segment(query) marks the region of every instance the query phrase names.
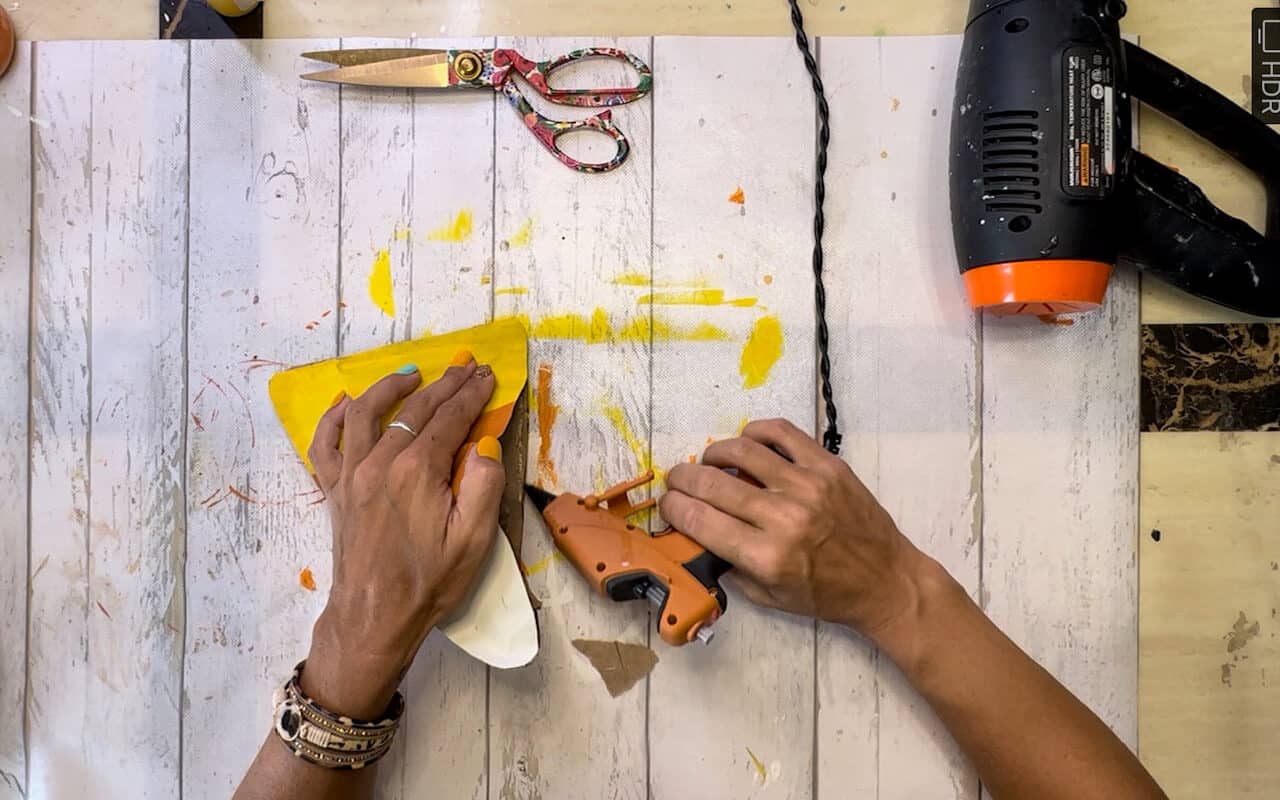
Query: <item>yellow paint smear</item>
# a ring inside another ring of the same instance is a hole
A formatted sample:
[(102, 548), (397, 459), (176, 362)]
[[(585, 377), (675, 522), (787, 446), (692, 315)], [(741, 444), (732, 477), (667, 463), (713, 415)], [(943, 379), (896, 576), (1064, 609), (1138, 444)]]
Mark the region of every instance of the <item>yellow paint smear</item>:
[(589, 344), (602, 343), (610, 340), (612, 333), (608, 315), (603, 309), (597, 308), (589, 319), (580, 314), (570, 313), (545, 317), (534, 324), (530, 334), (536, 338), (580, 340)]
[(757, 298), (749, 297), (725, 299), (723, 289), (696, 289), (683, 291), (658, 292), (642, 295), (637, 301), (637, 305), (696, 305), (709, 306), (728, 305), (740, 307), (750, 307), (756, 304)]
[(656, 482), (663, 481), (665, 470), (656, 469), (653, 465), (650, 451), (646, 442), (642, 442), (635, 434), (630, 426), (625, 413), (620, 406), (607, 403), (601, 403), (601, 410), (604, 416), (614, 427), (628, 448), (633, 454), (637, 462), (638, 474), (648, 470), (653, 470)]
[(745, 748), (757, 773), (758, 783), (763, 784), (767, 778), (767, 772), (765, 767), (761, 760), (754, 754), (750, 748)]
[(372, 302), (385, 314), (390, 317), (395, 317), (395, 307), (391, 275), (390, 253), (388, 249), (382, 249), (377, 252), (373, 263), (369, 281), (369, 292)]
[(512, 248), (521, 248), (529, 245), (533, 228), (533, 220), (529, 217), (515, 233), (507, 239), (507, 244)]
[(783, 352), (783, 334), (780, 322), (776, 316), (765, 316), (757, 320), (743, 348), (740, 363), (740, 372), (746, 389), (756, 388), (764, 384), (768, 379), (770, 371)]
[(596, 308), (589, 317), (576, 313), (552, 315), (533, 321), (523, 316), (518, 316), (532, 337), (544, 340), (573, 340), (593, 344), (627, 342), (647, 343), (651, 341), (727, 341), (732, 338), (725, 330), (704, 321), (691, 327), (681, 326), (662, 320), (651, 320), (647, 317), (635, 318), (619, 327), (614, 325), (605, 309)]
[(524, 574), (529, 577), (545, 570), (555, 563), (563, 562), (566, 559), (560, 551), (556, 550), (549, 555), (535, 562), (524, 567)]
[(451, 223), (433, 231), (428, 235), (428, 239), (434, 241), (442, 241), (454, 243), (460, 243), (468, 239), (472, 232), (472, 214), (470, 210), (464, 209), (458, 212), (455, 218)]
[(651, 281), (651, 276), (647, 274), (638, 272), (624, 272), (614, 277), (611, 282), (616, 285), (650, 288), (705, 288), (709, 285), (706, 279), (697, 277), (681, 281)]
[(487, 285), (491, 284), (492, 280), (490, 276), (486, 275), (482, 275), (480, 279), (481, 285)]
[(507, 287), (494, 290), (494, 295), (526, 295), (529, 291), (527, 287)]
[(398, 241), (404, 241), (411, 238), (411, 230), (406, 226), (397, 225), (394, 231), (394, 239)]

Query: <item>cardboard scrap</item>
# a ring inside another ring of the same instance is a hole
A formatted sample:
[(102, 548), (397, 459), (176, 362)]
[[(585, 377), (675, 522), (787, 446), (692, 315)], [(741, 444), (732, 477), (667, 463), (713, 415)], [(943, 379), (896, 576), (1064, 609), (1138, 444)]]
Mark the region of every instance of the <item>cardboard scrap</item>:
[(611, 697), (617, 697), (629, 689), (651, 672), (659, 660), (658, 655), (649, 647), (616, 641), (606, 641), (582, 639), (573, 639), (572, 645), (587, 658), (600, 675)]

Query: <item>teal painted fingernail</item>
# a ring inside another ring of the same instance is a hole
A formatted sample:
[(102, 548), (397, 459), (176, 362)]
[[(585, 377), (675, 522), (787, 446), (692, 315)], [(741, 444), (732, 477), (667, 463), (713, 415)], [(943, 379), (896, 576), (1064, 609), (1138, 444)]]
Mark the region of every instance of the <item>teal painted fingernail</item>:
[(396, 370), (396, 374), (406, 375), (410, 375), (418, 371), (417, 365), (411, 363), (403, 366)]

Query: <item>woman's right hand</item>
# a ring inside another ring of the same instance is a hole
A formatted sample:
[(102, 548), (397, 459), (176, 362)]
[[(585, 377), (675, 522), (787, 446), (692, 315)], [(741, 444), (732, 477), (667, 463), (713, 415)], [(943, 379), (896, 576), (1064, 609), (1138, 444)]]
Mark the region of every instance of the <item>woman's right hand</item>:
[[(665, 520), (735, 566), (732, 574), (752, 601), (798, 614), (846, 624), (874, 639), (884, 634), (918, 604), (920, 575), (933, 563), (905, 539), (887, 513), (842, 459), (823, 450), (816, 441), (786, 420), (776, 419), (748, 423), (740, 437), (714, 443), (705, 450), (701, 464), (679, 464), (671, 469), (659, 510)], [(763, 485), (756, 487), (724, 471), (733, 467)]]

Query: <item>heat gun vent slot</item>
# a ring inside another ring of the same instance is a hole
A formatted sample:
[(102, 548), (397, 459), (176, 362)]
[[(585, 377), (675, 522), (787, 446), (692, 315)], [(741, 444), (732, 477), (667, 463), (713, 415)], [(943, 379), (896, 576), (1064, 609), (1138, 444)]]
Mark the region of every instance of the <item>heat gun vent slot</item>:
[(1042, 138), (1036, 110), (1016, 110), (985, 111), (983, 115), (982, 144), (983, 199), (987, 212), (1038, 214), (1042, 211), (1038, 187), (1040, 183), (1040, 142)]

